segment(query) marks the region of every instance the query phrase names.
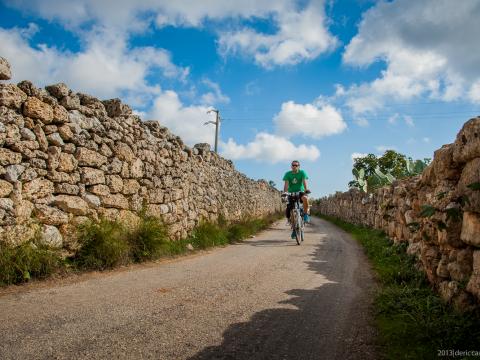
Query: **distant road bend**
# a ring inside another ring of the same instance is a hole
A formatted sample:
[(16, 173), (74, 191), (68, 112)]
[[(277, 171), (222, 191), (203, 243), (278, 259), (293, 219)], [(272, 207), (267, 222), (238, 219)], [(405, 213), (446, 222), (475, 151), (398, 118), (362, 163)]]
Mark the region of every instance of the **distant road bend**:
[(30, 286), (0, 291), (0, 359), (369, 359), (375, 358), (374, 333), (370, 317), (372, 292), (374, 285), (367, 262), (359, 246), (345, 233), (325, 221), (314, 218), (306, 230), (306, 239), (300, 247), (289, 238), (290, 232), (283, 219), (258, 236), (245, 242), (174, 260), (134, 267), (125, 270), (81, 277), (74, 281), (49, 284), (45, 286)]

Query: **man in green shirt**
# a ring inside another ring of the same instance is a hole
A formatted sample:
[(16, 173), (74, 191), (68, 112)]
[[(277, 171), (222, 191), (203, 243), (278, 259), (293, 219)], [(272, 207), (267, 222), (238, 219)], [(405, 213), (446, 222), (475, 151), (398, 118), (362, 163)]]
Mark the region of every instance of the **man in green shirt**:
[[(283, 180), (285, 181), (284, 186), (284, 192), (301, 192), (301, 198), (303, 203), (304, 215), (304, 221), (309, 223), (308, 206), (308, 198), (305, 194), (309, 193), (307, 182), (308, 176), (306, 172), (300, 169), (300, 165), (299, 161), (295, 160), (291, 164), (292, 170), (284, 174)], [(287, 207), (286, 214), (288, 220), (290, 217), (291, 205), (290, 207), (290, 203)]]

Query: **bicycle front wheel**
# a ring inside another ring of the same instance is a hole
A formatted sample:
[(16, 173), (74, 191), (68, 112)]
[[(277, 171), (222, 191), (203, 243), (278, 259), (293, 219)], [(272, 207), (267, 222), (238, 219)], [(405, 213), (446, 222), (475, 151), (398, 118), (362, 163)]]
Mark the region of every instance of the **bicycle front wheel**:
[(297, 245), (300, 245), (301, 241), (303, 241), (303, 233), (302, 235), (303, 230), (301, 224), (302, 219), (301, 218), (300, 210), (296, 208), (295, 213), (295, 232)]

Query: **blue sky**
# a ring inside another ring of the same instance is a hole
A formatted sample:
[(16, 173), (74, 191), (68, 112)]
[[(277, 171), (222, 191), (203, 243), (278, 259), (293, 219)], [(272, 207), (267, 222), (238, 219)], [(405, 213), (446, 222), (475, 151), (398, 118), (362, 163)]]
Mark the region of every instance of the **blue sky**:
[(15, 82), (27, 79), (40, 86), (62, 81), (75, 91), (85, 92), (103, 99), (119, 97), (132, 106), (143, 119), (155, 119), (183, 138), (187, 144), (214, 141), (214, 127), (202, 125), (213, 118), (206, 111), (218, 108), (222, 117), (220, 153), (234, 161), (236, 168), (253, 178), (273, 180), (278, 186), (292, 159), (298, 159), (310, 177), (310, 185), (314, 198), (345, 189), (351, 177), (352, 156), (369, 153), (380, 154), (391, 148), (414, 158), (432, 157), (435, 149), (453, 141), (464, 122), (480, 113), (480, 21), (480, 0), (420, 0), (416, 1), (320, 0), (279, 0), (274, 2), (263, 0), (223, 1), (159, 0), (115, 1), (79, 0), (72, 2), (57, 0), (9, 0), (0, 2), (0, 55), (10, 60)]

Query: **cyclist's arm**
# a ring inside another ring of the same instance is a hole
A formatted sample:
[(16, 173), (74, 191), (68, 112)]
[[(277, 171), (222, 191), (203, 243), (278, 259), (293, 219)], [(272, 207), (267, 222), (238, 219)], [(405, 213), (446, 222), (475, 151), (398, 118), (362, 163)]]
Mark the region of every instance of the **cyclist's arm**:
[(284, 192), (288, 192), (288, 180), (285, 180), (284, 185)]
[(308, 189), (307, 180), (305, 179), (303, 179), (304, 191), (306, 192)]

